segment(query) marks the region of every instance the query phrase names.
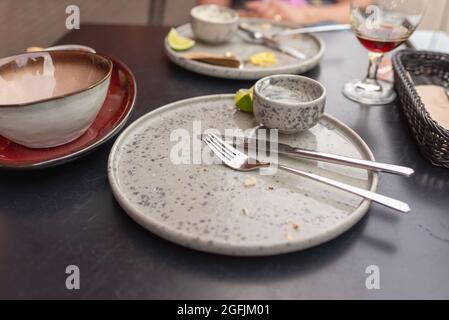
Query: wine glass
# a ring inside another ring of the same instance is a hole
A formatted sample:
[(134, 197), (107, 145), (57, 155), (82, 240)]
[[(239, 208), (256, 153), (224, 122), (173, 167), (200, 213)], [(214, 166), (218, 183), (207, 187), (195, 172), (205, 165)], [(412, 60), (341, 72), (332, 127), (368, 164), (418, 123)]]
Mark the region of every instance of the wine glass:
[(351, 0), (351, 20), (352, 28), (357, 38), (360, 42), (369, 52), (369, 66), (367, 75), (365, 79), (352, 81), (344, 85), (343, 94), (348, 98), (357, 102), (368, 105), (381, 105), (390, 103), (394, 101), (396, 97), (392, 84), (377, 79), (377, 72), (384, 54), (396, 48), (407, 40), (416, 29), (421, 21), (427, 6), (427, 0)]

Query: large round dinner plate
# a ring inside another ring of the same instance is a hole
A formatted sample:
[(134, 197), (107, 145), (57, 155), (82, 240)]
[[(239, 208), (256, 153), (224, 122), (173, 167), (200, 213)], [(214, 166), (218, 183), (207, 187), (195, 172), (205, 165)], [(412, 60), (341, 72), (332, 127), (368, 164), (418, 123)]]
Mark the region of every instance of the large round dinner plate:
[[(256, 127), (253, 116), (236, 110), (232, 94), (200, 97), (176, 102), (150, 112), (129, 126), (116, 141), (110, 155), (108, 167), (109, 180), (114, 196), (128, 215), (144, 227), (161, 237), (184, 246), (207, 252), (230, 255), (249, 256), (273, 255), (305, 249), (331, 240), (355, 225), (367, 212), (371, 202), (331, 187), (280, 171), (273, 175), (261, 175), (257, 172), (244, 173), (234, 171), (220, 164), (206, 164), (195, 160), (193, 155), (187, 156), (192, 147), (194, 137), (208, 128), (215, 128), (221, 131), (232, 128), (248, 129)], [(279, 141), (293, 145), (369, 160), (375, 160), (367, 144), (352, 130), (336, 119), (328, 115), (324, 115), (317, 126), (304, 133), (279, 137)], [(377, 189), (378, 175), (360, 169), (319, 162), (281, 157), (279, 162), (372, 191)], [(186, 147), (181, 165), (173, 156), (180, 155), (179, 146)], [(254, 186), (248, 185), (248, 177), (254, 177), (256, 182)], [(180, 135), (189, 139), (180, 144)]]
[(56, 166), (76, 159), (94, 150), (113, 137), (123, 128), (130, 116), (134, 107), (136, 96), (136, 82), (134, 76), (129, 68), (123, 63), (113, 58), (109, 57), (113, 63), (113, 68), (110, 86), (104, 103), (91, 127), (79, 138), (71, 142), (61, 146), (51, 148), (35, 149), (25, 147), (15, 143), (4, 137), (0, 136), (0, 168), (19, 170), (42, 168)]
[[(299, 60), (290, 56), (259, 44), (255, 44), (247, 41), (241, 36), (238, 33), (232, 40), (226, 43), (218, 45), (212, 45), (198, 41), (194, 47), (188, 51), (180, 52), (172, 50), (169, 45), (167, 39), (165, 41), (165, 50), (170, 60), (176, 64), (190, 71), (210, 76), (222, 78), (246, 80), (256, 80), (269, 75), (284, 73), (291, 74), (302, 74), (312, 69), (318, 65), (324, 53), (325, 46), (322, 40), (313, 34), (293, 35), (279, 37), (279, 41), (284, 45), (297, 49), (306, 55), (306, 60)], [(251, 55), (261, 52), (272, 52), (276, 54), (278, 63), (271, 67), (260, 67), (245, 63), (243, 67), (239, 69), (212, 65), (183, 58), (184, 53), (194, 51), (222, 55), (229, 52), (244, 60), (248, 59)], [(242, 21), (249, 24), (253, 30), (258, 30), (268, 35), (273, 35), (289, 28), (286, 25), (257, 19), (246, 19)], [(176, 28), (179, 34), (190, 38), (194, 38), (190, 24), (186, 24)]]

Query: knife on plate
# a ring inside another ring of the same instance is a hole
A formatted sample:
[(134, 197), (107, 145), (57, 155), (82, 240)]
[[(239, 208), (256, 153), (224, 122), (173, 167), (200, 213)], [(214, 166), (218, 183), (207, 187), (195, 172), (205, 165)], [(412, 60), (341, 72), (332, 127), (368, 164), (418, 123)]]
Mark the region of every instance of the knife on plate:
[(240, 24), (238, 29), (244, 32), (248, 35), (255, 41), (259, 42), (269, 48), (276, 50), (300, 60), (304, 60), (307, 58), (305, 54), (295, 49), (281, 44), (277, 41), (271, 37), (265, 35), (261, 32), (252, 30), (244, 24)]
[(279, 36), (296, 35), (310, 33), (318, 33), (325, 32), (338, 31), (342, 31), (351, 30), (351, 25), (347, 24), (332, 24), (330, 25), (325, 25), (317, 26), (305, 27), (294, 29), (288, 29), (280, 32), (275, 35)]
[(277, 143), (277, 150), (272, 150), (270, 146), (272, 142), (265, 140), (236, 136), (238, 137), (230, 136), (226, 136), (226, 141), (231, 142), (236, 148), (243, 148), (246, 150), (250, 150), (274, 152), (292, 157), (310, 159), (332, 163), (365, 169), (377, 172), (385, 172), (409, 177), (414, 174), (414, 170), (411, 168), (395, 165), (388, 164), (366, 160), (353, 158), (327, 153), (301, 148), (291, 146), (287, 144)]

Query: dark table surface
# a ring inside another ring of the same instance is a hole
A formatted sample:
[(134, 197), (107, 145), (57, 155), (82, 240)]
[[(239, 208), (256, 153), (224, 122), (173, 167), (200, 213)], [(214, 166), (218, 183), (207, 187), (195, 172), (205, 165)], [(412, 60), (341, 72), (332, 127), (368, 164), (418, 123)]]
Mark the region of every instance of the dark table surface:
[[(56, 168), (30, 172), (0, 172), (0, 298), (106, 298), (223, 299), (244, 298), (270, 299), (339, 298), (373, 299), (388, 298), (449, 298), (449, 170), (433, 167), (420, 155), (398, 106), (365, 107), (346, 100), (340, 92), (343, 82), (363, 75), (367, 65), (367, 54), (350, 32), (322, 34), (327, 50), (321, 66), (306, 75), (324, 83), (328, 90), (327, 112), (349, 125), (368, 143), (378, 160), (415, 167), (417, 174), (411, 179), (381, 174), (378, 192), (409, 202), (413, 210), (410, 215), (399, 215), (374, 203), (365, 218), (349, 231), (329, 243), (301, 252), (274, 257), (244, 258), (220, 256), (193, 251), (163, 240), (147, 231), (130, 219), (115, 201), (108, 185), (106, 165), (112, 141), (84, 158)], [(133, 70), (139, 86), (136, 109), (131, 121), (156, 108), (179, 99), (217, 93), (231, 93), (242, 87), (249, 87), (251, 83), (210, 78), (188, 72), (170, 63), (163, 53), (163, 40), (168, 28), (95, 25), (83, 25), (79, 31), (71, 32), (57, 43), (76, 43), (88, 45), (122, 60)], [(65, 267), (74, 264), (81, 270), (81, 290), (68, 291), (65, 286)], [(368, 265), (377, 265), (380, 270), (380, 290), (367, 290), (365, 284), (365, 271)]]

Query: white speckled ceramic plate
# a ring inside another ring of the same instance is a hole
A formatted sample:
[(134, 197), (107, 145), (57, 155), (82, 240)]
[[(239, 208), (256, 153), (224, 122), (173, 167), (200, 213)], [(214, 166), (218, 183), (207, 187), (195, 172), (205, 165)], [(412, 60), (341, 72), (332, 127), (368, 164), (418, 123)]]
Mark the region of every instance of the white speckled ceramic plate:
[[(237, 172), (219, 164), (191, 164), (175, 165), (170, 160), (170, 151), (179, 141), (170, 141), (170, 133), (176, 129), (184, 129), (193, 134), (193, 121), (201, 120), (201, 129), (214, 128), (221, 130), (232, 128), (248, 129), (256, 127), (253, 116), (234, 109), (233, 94), (200, 97), (176, 102), (160, 108), (143, 116), (123, 132), (116, 142), (111, 152), (108, 169), (110, 183), (115, 197), (127, 213), (140, 224), (157, 235), (184, 246), (213, 253), (251, 256), (280, 254), (312, 247), (337, 237), (358, 222), (368, 210), (370, 202), (331, 187), (280, 171), (272, 176), (263, 176), (256, 172), (247, 173)], [(371, 150), (356, 133), (339, 121), (325, 114), (317, 126), (304, 133), (279, 137), (280, 142), (365, 159), (374, 160)], [(292, 159), (281, 157), (280, 162), (363, 188), (375, 191), (378, 180), (377, 175), (364, 170), (313, 161)], [(249, 176), (256, 176), (257, 184), (249, 189), (244, 183)]]
[[(254, 80), (262, 78), (269, 75), (278, 74), (299, 74), (304, 73), (312, 69), (318, 65), (324, 53), (325, 46), (323, 42), (316, 36), (312, 34), (306, 34), (299, 36), (289, 36), (278, 38), (282, 43), (299, 50), (308, 57), (304, 60), (300, 60), (261, 45), (248, 42), (237, 35), (230, 42), (218, 45), (211, 45), (197, 41), (196, 45), (188, 51), (180, 52), (172, 50), (168, 44), (167, 40), (165, 40), (165, 49), (168, 56), (174, 63), (184, 68), (197, 73), (222, 78), (249, 80)], [(277, 64), (271, 67), (260, 67), (245, 63), (243, 68), (239, 69), (226, 67), (216, 66), (182, 58), (182, 55), (192, 51), (198, 51), (221, 55), (227, 52), (231, 52), (241, 59), (245, 60), (255, 53), (264, 52), (271, 52), (275, 53), (278, 60)], [(261, 31), (268, 35), (277, 33), (288, 28), (284, 25), (271, 23), (255, 19), (248, 19), (244, 21), (250, 24), (253, 29)], [(190, 23), (177, 28), (177, 31), (182, 35), (193, 39)]]

